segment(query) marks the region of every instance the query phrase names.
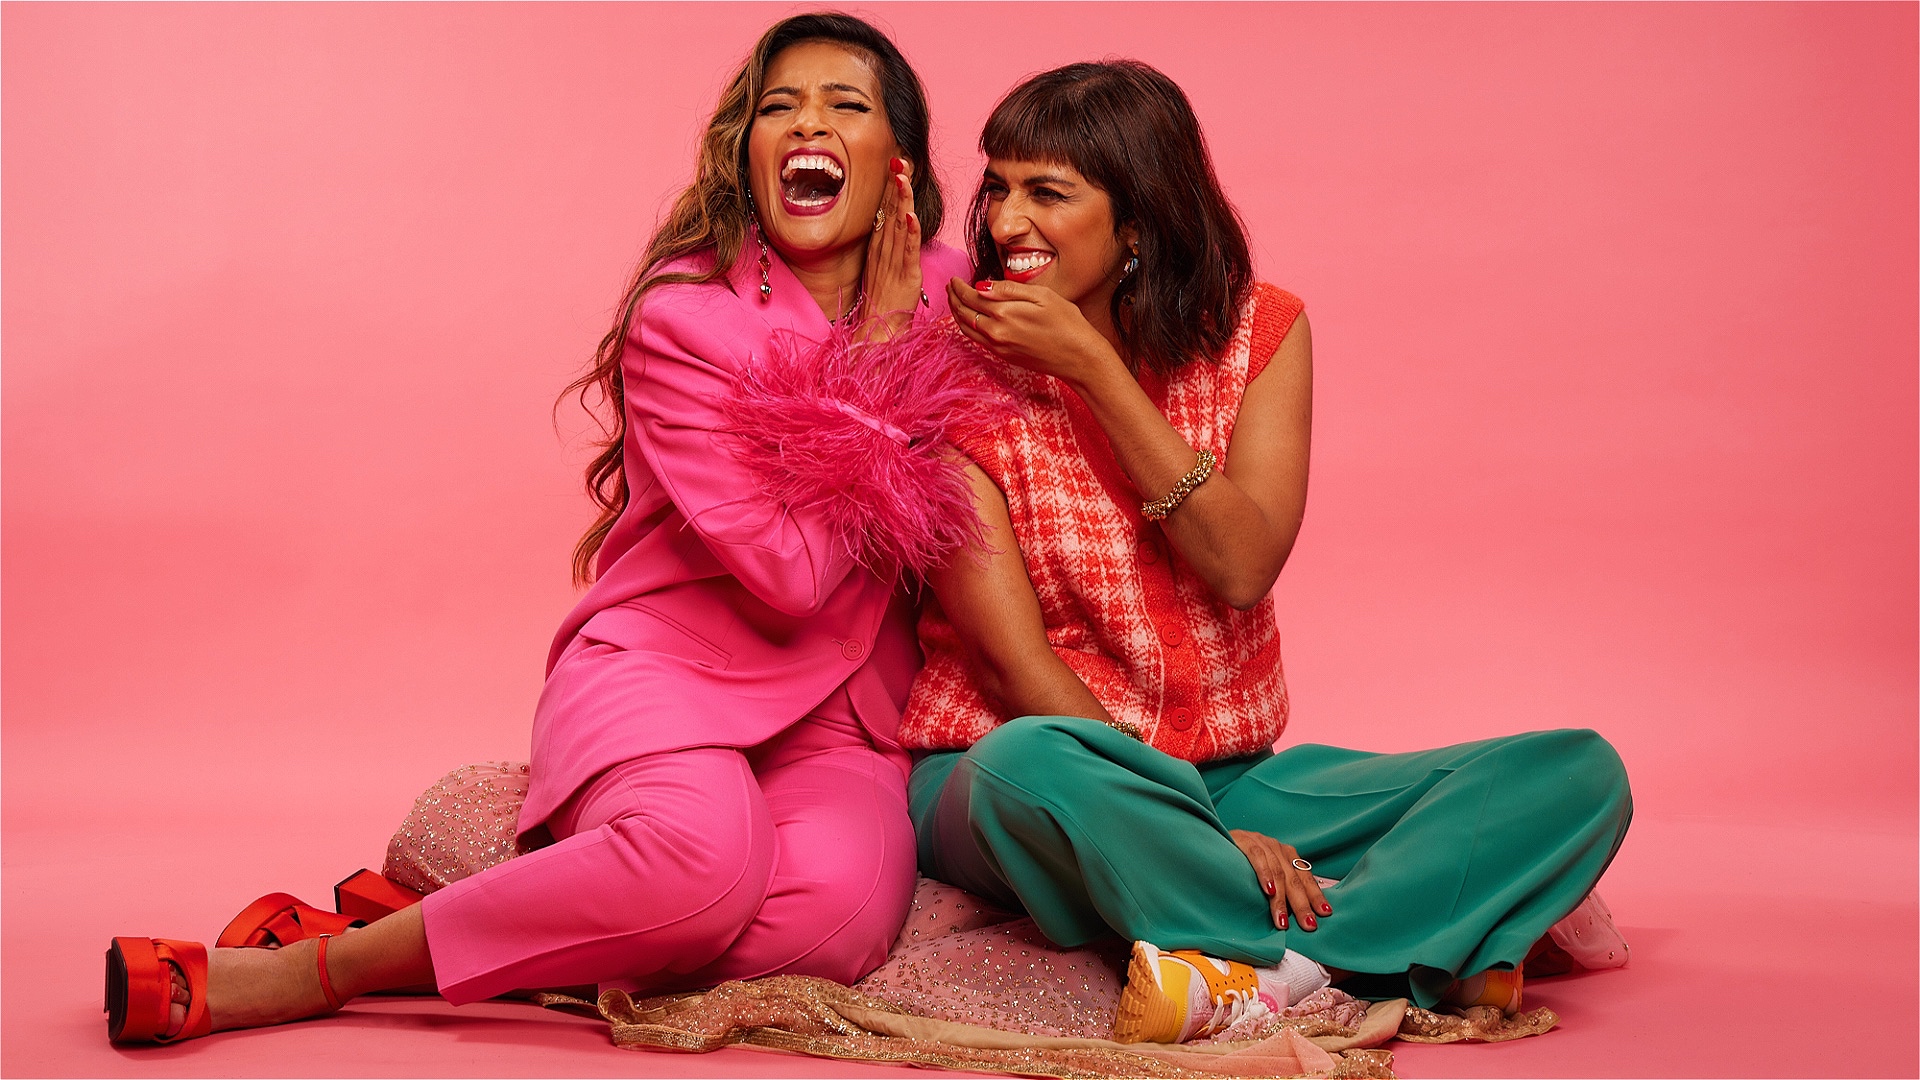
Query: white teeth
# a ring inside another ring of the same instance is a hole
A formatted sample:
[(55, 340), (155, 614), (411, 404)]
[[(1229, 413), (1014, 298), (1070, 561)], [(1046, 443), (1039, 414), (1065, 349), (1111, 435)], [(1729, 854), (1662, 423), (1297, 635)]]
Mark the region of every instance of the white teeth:
[(809, 169), (823, 171), (835, 180), (844, 179), (843, 169), (830, 157), (823, 154), (803, 154), (791, 157), (785, 162), (782, 173), (782, 180), (791, 179), (797, 171)]
[(1023, 252), (1008, 256), (1004, 261), (1005, 269), (1011, 273), (1023, 273), (1044, 265), (1052, 261), (1054, 256), (1045, 252)]

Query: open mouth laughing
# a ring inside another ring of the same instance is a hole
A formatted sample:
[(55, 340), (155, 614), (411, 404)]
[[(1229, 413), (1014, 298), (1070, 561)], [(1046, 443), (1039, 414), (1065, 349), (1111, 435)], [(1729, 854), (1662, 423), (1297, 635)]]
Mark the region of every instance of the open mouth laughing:
[(798, 215), (811, 215), (824, 213), (836, 203), (845, 183), (845, 170), (840, 161), (830, 153), (817, 148), (800, 148), (788, 153), (782, 163), (780, 178), (781, 197), (786, 211)]
[(1045, 271), (1055, 261), (1055, 252), (1028, 248), (1008, 248), (1002, 252), (1002, 264), (1007, 280), (1023, 283), (1030, 281)]

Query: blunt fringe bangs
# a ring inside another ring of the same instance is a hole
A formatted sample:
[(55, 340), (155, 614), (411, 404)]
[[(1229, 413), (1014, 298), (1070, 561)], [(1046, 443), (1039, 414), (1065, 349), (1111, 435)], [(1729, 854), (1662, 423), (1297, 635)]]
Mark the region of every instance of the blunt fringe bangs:
[[(1132, 59), (1076, 63), (1034, 76), (1011, 90), (990, 115), (978, 145), (988, 158), (1065, 163), (1109, 195), (1117, 230), (1131, 225), (1137, 232), (1139, 265), (1116, 289), (1111, 312), (1128, 365), (1165, 374), (1196, 359), (1219, 360), (1230, 341), (1253, 283), (1251, 257), (1243, 223), (1220, 187), (1199, 124), (1183, 91), (1158, 69)], [(1005, 273), (986, 221), (985, 185), (976, 192), (967, 220), (975, 261), (982, 275), (998, 277)]]

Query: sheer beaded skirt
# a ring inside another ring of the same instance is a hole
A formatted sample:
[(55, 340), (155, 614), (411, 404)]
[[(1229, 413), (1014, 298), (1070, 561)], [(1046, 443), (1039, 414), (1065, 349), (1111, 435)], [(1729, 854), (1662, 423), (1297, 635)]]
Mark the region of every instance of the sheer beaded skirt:
[(525, 762), (496, 761), (465, 765), (451, 771), (423, 792), (389, 843), (382, 874), (390, 880), (424, 895), (518, 855), (524, 850), (517, 839), (518, 814), (528, 791), (530, 765)]

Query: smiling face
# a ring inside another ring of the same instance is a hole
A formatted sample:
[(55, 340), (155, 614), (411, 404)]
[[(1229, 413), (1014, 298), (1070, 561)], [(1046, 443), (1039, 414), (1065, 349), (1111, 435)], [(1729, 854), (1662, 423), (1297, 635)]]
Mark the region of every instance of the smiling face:
[(790, 264), (808, 265), (861, 250), (870, 235), (889, 174), (888, 160), (902, 153), (892, 133), (881, 96), (880, 79), (867, 55), (832, 42), (808, 41), (784, 49), (768, 63), (748, 138), (748, 176), (761, 225), (768, 240)]
[(995, 158), (989, 161), (982, 186), (986, 197), (985, 218), (1007, 280), (1046, 286), (1074, 303), (1098, 326), (1108, 326), (1110, 301), (1122, 275), (1134, 230), (1128, 226), (1117, 233), (1110, 196), (1070, 166), (1058, 163)]

